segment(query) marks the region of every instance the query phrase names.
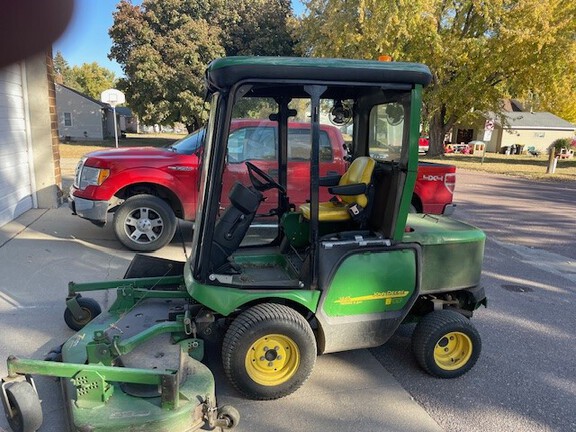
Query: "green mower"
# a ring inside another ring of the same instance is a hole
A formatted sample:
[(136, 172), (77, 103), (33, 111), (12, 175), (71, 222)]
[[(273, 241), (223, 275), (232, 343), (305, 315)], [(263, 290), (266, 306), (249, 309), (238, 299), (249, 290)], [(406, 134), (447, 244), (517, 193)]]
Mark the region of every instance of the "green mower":
[[(216, 347), (222, 358), (224, 372), (237, 391), (250, 399), (273, 400), (294, 393), (310, 377), (317, 355), (385, 344), (402, 322), (416, 322), (411, 349), (424, 371), (441, 378), (459, 377), (475, 365), (481, 350), (480, 336), (469, 320), (479, 306), (487, 304), (483, 288), (479, 286), (485, 237), (481, 230), (447, 217), (409, 214), (410, 202), (416, 178), (422, 90), (431, 80), (430, 70), (422, 64), (334, 59), (243, 57), (214, 60), (206, 71), (207, 100), (212, 104), (203, 146), (195, 152), (201, 166), (201, 181), (197, 188), (199, 204), (190, 256), (185, 263), (137, 255), (122, 280), (69, 284), (64, 319), (77, 333), (43, 360), (8, 358), (8, 376), (2, 380), (2, 400), (10, 426), (17, 432), (35, 431), (41, 427), (42, 413), (33, 375), (59, 376), (67, 406), (70, 431), (191, 431), (206, 427), (230, 429), (239, 423), (239, 414), (233, 407), (216, 405), (214, 377), (202, 361), (205, 351)], [(319, 124), (329, 122), (350, 136), (347, 172), (331, 171), (332, 155)], [(115, 288), (117, 298), (104, 314), (97, 303), (83, 294)], [(230, 131), (231, 120), (248, 118), (263, 121), (240, 131)], [(310, 128), (291, 131), (290, 121), (307, 122)], [(308, 202), (291, 202), (304, 191)]]

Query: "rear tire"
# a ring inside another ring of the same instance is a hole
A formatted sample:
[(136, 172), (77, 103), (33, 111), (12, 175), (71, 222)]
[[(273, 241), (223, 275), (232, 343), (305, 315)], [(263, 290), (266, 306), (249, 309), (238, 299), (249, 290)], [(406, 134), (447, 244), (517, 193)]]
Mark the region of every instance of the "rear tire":
[(434, 311), (424, 316), (415, 328), (412, 338), (412, 350), (419, 365), (428, 373), (439, 378), (453, 378), (461, 376), (470, 370), (475, 364), (479, 357), (481, 350), (481, 341), (479, 333), (467, 318), (454, 311), (443, 310), (441, 311)]
[(296, 391), (310, 376), (316, 360), (316, 341), (309, 324), (302, 315), (287, 306), (269, 303), (257, 305), (246, 310), (235, 319), (227, 331), (222, 345), (222, 355), (224, 370), (232, 385), (240, 392), (249, 398), (259, 400), (269, 400), (284, 397)]
[(12, 385), (6, 389), (9, 404), (13, 413), (12, 417), (7, 416), (8, 423), (14, 432), (34, 432), (38, 430), (42, 424), (43, 418), (40, 401), (36, 392), (32, 386), (26, 380)]
[(136, 251), (150, 252), (162, 248), (171, 241), (176, 230), (176, 218), (172, 208), (163, 200), (153, 195), (141, 194), (130, 197), (126, 200), (115, 213), (113, 221), (115, 234), (120, 242), (129, 249)]

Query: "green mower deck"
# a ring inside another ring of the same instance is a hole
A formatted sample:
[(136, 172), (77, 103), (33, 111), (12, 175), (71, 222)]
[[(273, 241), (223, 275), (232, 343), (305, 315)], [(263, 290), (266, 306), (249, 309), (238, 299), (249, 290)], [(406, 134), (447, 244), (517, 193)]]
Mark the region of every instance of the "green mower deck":
[(108, 312), (98, 315), (63, 344), (60, 352), (49, 361), (21, 359), (11, 356), (8, 360), (8, 376), (2, 380), (3, 403), (11, 427), (18, 432), (36, 431), (42, 421), (42, 415), (32, 375), (46, 375), (60, 378), (67, 409), (69, 429), (73, 431), (107, 432), (140, 431), (195, 431), (205, 426), (232, 429), (240, 418), (233, 407), (216, 408), (214, 377), (208, 368), (201, 363), (204, 353), (204, 341), (195, 337), (196, 327), (191, 323), (185, 291), (179, 290), (181, 278), (171, 276), (162, 278), (127, 279), (86, 284), (70, 284), (66, 323), (80, 326), (85, 318), (70, 311), (79, 310), (91, 318), (99, 312), (96, 303), (79, 295), (77, 291), (94, 291), (117, 287), (117, 299)]

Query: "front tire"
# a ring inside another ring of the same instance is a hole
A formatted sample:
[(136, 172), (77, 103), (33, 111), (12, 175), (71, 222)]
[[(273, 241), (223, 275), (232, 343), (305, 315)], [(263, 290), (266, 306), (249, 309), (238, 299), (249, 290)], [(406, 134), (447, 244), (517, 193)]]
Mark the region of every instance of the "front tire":
[(269, 400), (284, 397), (296, 391), (310, 376), (316, 360), (316, 341), (310, 325), (299, 313), (289, 307), (276, 304), (268, 303), (258, 305), (246, 310), (235, 319), (227, 331), (223, 342), (222, 353), (224, 370), (232, 385), (240, 392), (249, 398), (259, 400)]
[(149, 252), (157, 250), (163, 247), (171, 241), (176, 230), (176, 217), (171, 207), (164, 200), (152, 195), (143, 194), (130, 197), (125, 201), (115, 213), (113, 222), (115, 233), (118, 239), (123, 245), (132, 250), (137, 251)]
[[(79, 297), (76, 299), (82, 311), (84, 317), (80, 319), (75, 318), (71, 310), (67, 307), (64, 313), (64, 320), (67, 325), (71, 330), (78, 331), (80, 330), (101, 313), (101, 308), (98, 302), (92, 298), (84, 297)], [(61, 351), (60, 354), (61, 357)]]
[(412, 338), (412, 350), (419, 365), (428, 373), (439, 378), (455, 378), (463, 375), (473, 367), (478, 359), (481, 351), (481, 341), (479, 333), (466, 317), (456, 312), (448, 310), (434, 311), (424, 316), (415, 328)]
[(240, 419), (240, 415), (237, 409), (229, 405), (225, 405), (218, 410), (218, 419), (225, 419), (228, 425), (221, 428), (225, 430), (229, 430), (233, 429), (239, 425)]

